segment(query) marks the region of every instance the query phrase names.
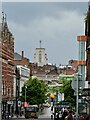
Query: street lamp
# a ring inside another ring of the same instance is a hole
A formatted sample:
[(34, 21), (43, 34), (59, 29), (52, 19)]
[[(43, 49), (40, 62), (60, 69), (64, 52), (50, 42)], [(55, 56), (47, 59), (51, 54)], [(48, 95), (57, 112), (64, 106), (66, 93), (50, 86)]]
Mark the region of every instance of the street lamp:
[(19, 91), (20, 85), (20, 76), (19, 69), (16, 67), (15, 71), (16, 75), (16, 114), (18, 118), (18, 105), (19, 95), (20, 89)]
[(26, 103), (26, 91), (27, 87), (25, 83), (25, 85), (25, 105)]
[(51, 119), (53, 119), (53, 112), (54, 100), (55, 97), (53, 93), (50, 94), (51, 102), (51, 110), (52, 112)]
[(77, 91), (76, 100), (76, 116), (78, 120), (78, 97), (79, 99), (78, 94), (78, 74), (77, 76), (77, 85), (76, 90), (77, 88), (76, 93)]
[(26, 97), (27, 99), (27, 93), (26, 95), (27, 91), (27, 87), (25, 83), (25, 95), (24, 93), (25, 97), (24, 102), (24, 107), (27, 107), (28, 106), (27, 101)]

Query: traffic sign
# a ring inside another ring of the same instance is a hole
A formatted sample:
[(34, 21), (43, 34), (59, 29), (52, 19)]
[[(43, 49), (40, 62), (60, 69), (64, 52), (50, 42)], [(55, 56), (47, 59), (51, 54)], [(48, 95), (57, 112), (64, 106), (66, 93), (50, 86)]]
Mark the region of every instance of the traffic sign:
[(64, 100), (64, 93), (58, 93), (58, 100), (59, 102)]
[(21, 107), (21, 101), (18, 101), (18, 107)]

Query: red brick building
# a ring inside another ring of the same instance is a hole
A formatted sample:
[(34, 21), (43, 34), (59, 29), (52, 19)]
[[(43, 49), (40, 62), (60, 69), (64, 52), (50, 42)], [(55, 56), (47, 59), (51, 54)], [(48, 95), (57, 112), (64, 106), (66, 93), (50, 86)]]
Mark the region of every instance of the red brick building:
[(28, 58), (24, 56), (24, 52), (23, 50), (21, 55), (16, 52), (14, 54), (14, 61), (15, 65), (20, 65), (28, 67), (29, 65), (29, 59)]
[(5, 112), (6, 108), (10, 113), (11, 105), (11, 104), (13, 100), (13, 93), (14, 77), (14, 39), (12, 34), (9, 30), (6, 19), (6, 15), (5, 18), (3, 14), (2, 25), (1, 37), (2, 39), (2, 55), (1, 53), (2, 59), (2, 105), (3, 103), (2, 107), (2, 111), (3, 109)]

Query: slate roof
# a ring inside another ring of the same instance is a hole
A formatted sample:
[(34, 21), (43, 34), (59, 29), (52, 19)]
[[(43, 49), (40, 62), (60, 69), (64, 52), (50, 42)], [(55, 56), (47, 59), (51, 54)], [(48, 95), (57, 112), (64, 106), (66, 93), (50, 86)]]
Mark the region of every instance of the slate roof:
[(22, 56), (16, 52), (14, 54), (14, 60), (22, 60)]

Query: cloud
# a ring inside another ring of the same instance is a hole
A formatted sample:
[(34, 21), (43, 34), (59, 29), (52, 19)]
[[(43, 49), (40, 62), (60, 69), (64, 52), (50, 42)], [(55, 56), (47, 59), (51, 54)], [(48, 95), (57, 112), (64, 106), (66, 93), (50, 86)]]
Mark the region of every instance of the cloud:
[(2, 0), (2, 2), (88, 2), (88, 0)]
[(33, 19), (37, 19), (38, 16), (38, 18), (40, 17), (42, 18), (44, 16), (49, 16), (54, 17), (52, 16), (57, 17), (58, 15), (58, 11), (61, 15), (62, 13), (60, 12), (67, 11), (75, 11), (75, 10), (81, 15), (85, 13), (86, 11), (86, 9), (88, 4), (87, 2), (83, 3), (82, 1), (82, 3), (78, 2), (59, 2), (61, 3), (54, 2), (56, 3), (50, 2), (44, 2), (46, 3), (40, 2), (35, 2), (37, 3), (31, 2), (32, 3), (28, 2), (24, 2), (26, 3), (20, 2), (14, 2), (16, 3), (11, 2), (9, 3), (3, 3), (2, 10), (3, 8), (3, 10), (7, 15), (7, 16), (9, 19), (14, 21), (15, 22), (21, 23), (25, 24), (33, 20)]
[(19, 23), (17, 22), (9, 21), (10, 26), (9, 24), (11, 30), (14, 35), (15, 41), (15, 51), (17, 51), (19, 52), (23, 50), (25, 51), (25, 55), (30, 58), (31, 61), (33, 61), (35, 47), (39, 47), (39, 40), (42, 40), (42, 47), (44, 47), (46, 48), (46, 52), (48, 56), (49, 62), (52, 63), (60, 64), (65, 64), (69, 60), (74, 58), (76, 59), (78, 55), (77, 52), (78, 50), (76, 37), (80, 34), (84, 34), (84, 16), (79, 14), (77, 11), (58, 11), (57, 10), (56, 15), (52, 16), (45, 15), (41, 17), (40, 16), (32, 20), (26, 24)]

